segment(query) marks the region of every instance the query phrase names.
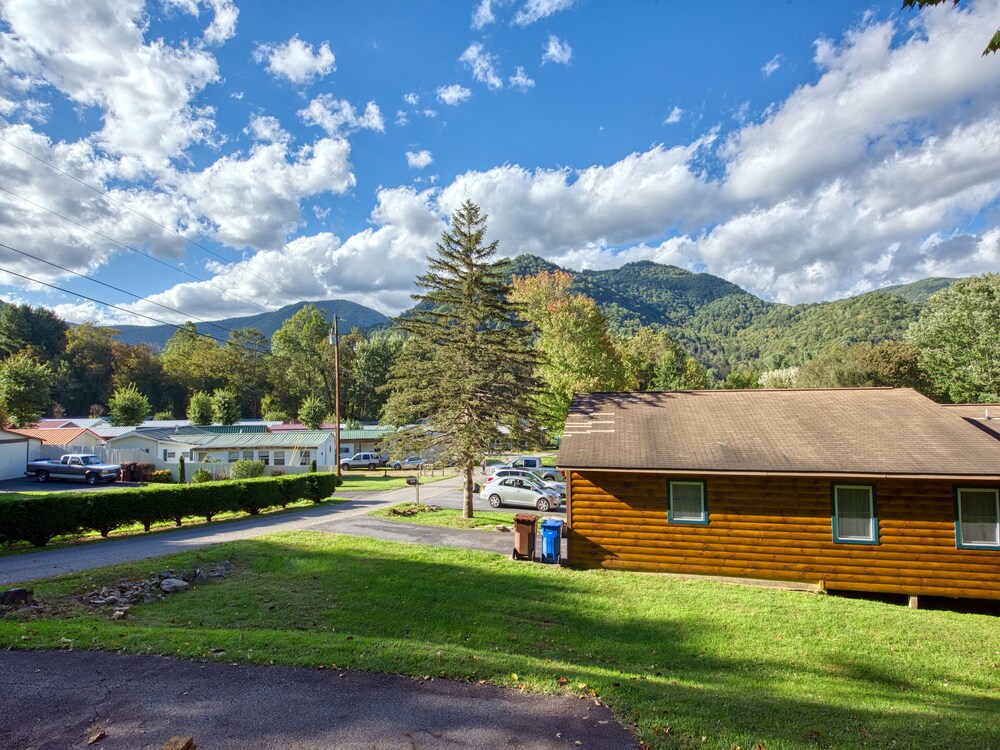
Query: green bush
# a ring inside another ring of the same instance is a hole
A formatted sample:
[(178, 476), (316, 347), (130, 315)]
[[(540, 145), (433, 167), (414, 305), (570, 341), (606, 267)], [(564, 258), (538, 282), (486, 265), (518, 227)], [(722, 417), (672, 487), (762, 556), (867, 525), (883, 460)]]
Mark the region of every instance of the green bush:
[(192, 476), (192, 482), (199, 483), (209, 482), (213, 480), (213, 474), (209, 471), (202, 468), (194, 472)]
[(263, 477), (265, 466), (263, 462), (249, 459), (241, 459), (232, 464), (230, 471), (230, 479), (237, 480), (256, 478)]
[(147, 482), (152, 481), (151, 478), (156, 469), (155, 464), (147, 462), (135, 464), (135, 469), (137, 473), (138, 481), (143, 482)]
[(202, 517), (209, 521), (221, 512), (241, 510), (255, 516), (267, 508), (286, 505), (295, 500), (308, 498), (318, 502), (330, 496), (341, 482), (335, 473), (304, 474), (193, 484), (154, 484), (143, 487), (87, 492), (50, 493), (20, 496), (0, 496), (0, 538), (27, 541), (36, 546), (43, 546), (54, 537), (79, 533), (83, 529), (94, 529), (104, 537), (117, 528), (139, 521), (148, 532), (153, 523), (172, 520), (179, 526), (185, 517)]
[(182, 484), (186, 482), (186, 466), (185, 457), (181, 454), (178, 461), (178, 481)]
[(173, 483), (173, 475), (171, 471), (166, 469), (161, 469), (159, 470), (154, 470), (150, 475), (148, 482), (153, 483)]

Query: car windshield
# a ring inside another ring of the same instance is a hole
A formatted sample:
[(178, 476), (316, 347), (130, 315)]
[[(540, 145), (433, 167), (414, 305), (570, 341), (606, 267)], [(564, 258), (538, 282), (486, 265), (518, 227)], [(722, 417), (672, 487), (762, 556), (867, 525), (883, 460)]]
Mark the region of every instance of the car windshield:
[(86, 465), (97, 465), (101, 463), (101, 461), (98, 457), (94, 456), (82, 456), (82, 462)]

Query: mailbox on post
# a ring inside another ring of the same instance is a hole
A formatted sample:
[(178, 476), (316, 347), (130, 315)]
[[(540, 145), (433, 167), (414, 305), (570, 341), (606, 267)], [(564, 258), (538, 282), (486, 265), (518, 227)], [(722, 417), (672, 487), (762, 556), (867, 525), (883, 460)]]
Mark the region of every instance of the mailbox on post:
[(406, 480), (407, 485), (414, 486), (415, 490), (415, 504), (419, 506), (420, 502), (419, 481), (417, 477), (413, 476), (408, 476)]

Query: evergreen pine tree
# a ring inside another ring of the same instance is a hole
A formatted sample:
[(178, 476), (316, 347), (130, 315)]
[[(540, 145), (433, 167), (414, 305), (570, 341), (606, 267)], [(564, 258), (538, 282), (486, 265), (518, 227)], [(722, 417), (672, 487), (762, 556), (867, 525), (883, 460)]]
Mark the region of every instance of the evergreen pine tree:
[(486, 219), (475, 204), (467, 200), (452, 217), (451, 226), (428, 261), (429, 271), (417, 278), (417, 285), (426, 291), (412, 296), (421, 304), (396, 324), (410, 336), (391, 370), (388, 385), (390, 395), (383, 413), (383, 421), (396, 424), (426, 423), (401, 430), (385, 442), (391, 453), (402, 455), (431, 450), (456, 460), (464, 475), (463, 518), (473, 517), (473, 469), (498, 440), (531, 443), (539, 437), (531, 422), (530, 406), (536, 387), (532, 373), (535, 365), (527, 328), (518, 320), (514, 307), (507, 301), (508, 288), (504, 276), (491, 261), (497, 249), (497, 241), (484, 246)]

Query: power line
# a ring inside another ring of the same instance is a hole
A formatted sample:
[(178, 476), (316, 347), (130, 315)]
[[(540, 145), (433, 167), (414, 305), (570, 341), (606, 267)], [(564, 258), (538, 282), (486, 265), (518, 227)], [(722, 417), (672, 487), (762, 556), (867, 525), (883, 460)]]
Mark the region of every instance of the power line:
[[(0, 272), (9, 274), (33, 283), (37, 284), (111, 308), (127, 314), (132, 315), (180, 330), (191, 330), (184, 326), (175, 324), (141, 313), (126, 309), (117, 305), (110, 303), (42, 281), (33, 278), (23, 274), (0, 267)], [(202, 333), (195, 330), (194, 335), (209, 339), (227, 345), (243, 349), (254, 354), (270, 356), (270, 352), (250, 348), (206, 333)]]
[(148, 258), (162, 265), (197, 281), (207, 284), (236, 299), (260, 307), (270, 313), (269, 308), (261, 303), (238, 295), (227, 289), (214, 283), (210, 280), (198, 276), (152, 255), (106, 235), (76, 220), (18, 194), (0, 185), (0, 190), (37, 208), (52, 214), (64, 220), (90, 232), (107, 241)]
[[(162, 224), (155, 219), (133, 208), (127, 204), (113, 197), (109, 193), (78, 178), (44, 159), (1, 136), (0, 140), (63, 175), (98, 194), (108, 201), (120, 206), (152, 223), (165, 231), (175, 235), (184, 241), (221, 260), (227, 264), (232, 264), (231, 260), (191, 239), (185, 237), (175, 230)], [(237, 269), (264, 282), (289, 295), (294, 299), (297, 295), (272, 281), (236, 264)]]
[(57, 264), (0, 242), (0, 247), (30, 258), (94, 283), (130, 296), (136, 299), (159, 307), (163, 309), (214, 327), (231, 334), (232, 330), (215, 322), (205, 320), (196, 316), (186, 314), (178, 309), (162, 304), (94, 278)]

